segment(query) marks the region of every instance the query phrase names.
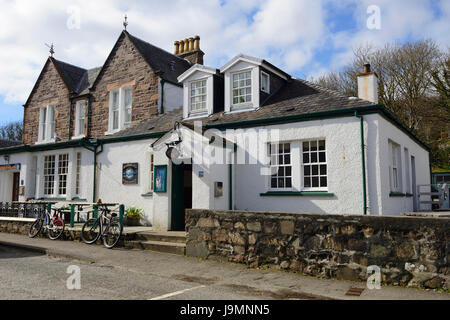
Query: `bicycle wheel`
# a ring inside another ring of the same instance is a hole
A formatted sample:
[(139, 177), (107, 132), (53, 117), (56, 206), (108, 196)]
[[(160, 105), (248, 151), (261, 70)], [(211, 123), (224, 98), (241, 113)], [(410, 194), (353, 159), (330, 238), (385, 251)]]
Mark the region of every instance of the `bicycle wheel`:
[(87, 244), (92, 244), (96, 242), (100, 236), (101, 232), (101, 227), (99, 219), (92, 218), (87, 221), (83, 225), (81, 233), (81, 240)]
[(31, 238), (33, 238), (37, 236), (40, 232), (43, 226), (43, 220), (39, 218), (37, 219), (36, 219), (30, 227), (29, 231), (28, 232), (28, 236)]
[(63, 219), (59, 217), (55, 217), (50, 220), (50, 222), (48, 232), (49, 237), (51, 240), (55, 240), (57, 239), (63, 234), (65, 226), (65, 223)]
[(122, 230), (120, 222), (112, 220), (105, 231), (103, 235), (103, 242), (105, 247), (109, 249), (113, 248), (118, 243), (120, 239), (122, 234)]

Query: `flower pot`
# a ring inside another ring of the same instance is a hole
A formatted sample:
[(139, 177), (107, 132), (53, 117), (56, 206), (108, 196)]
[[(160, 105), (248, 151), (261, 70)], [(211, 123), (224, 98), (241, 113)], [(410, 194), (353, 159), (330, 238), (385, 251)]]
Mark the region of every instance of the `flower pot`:
[(126, 217), (126, 225), (129, 226), (141, 226), (140, 219), (141, 221), (140, 217)]

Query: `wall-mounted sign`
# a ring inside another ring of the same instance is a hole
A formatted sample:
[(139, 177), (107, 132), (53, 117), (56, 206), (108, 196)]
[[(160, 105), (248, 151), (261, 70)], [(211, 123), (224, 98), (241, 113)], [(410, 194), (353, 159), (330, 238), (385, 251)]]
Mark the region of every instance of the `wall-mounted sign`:
[(125, 184), (137, 184), (138, 182), (138, 163), (125, 163), (124, 165), (123, 163), (122, 178), (122, 183)]
[(165, 165), (156, 165), (154, 169), (154, 192), (157, 192), (162, 193), (167, 191), (167, 166)]
[(20, 170), (20, 164), (3, 164), (5, 165), (0, 165), (0, 170)]

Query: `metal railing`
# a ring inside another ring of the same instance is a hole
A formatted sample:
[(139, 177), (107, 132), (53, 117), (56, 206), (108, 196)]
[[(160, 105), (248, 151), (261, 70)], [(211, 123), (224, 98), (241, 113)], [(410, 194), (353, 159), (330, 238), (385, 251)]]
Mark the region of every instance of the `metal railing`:
[(45, 203), (36, 203), (14, 202), (0, 202), (0, 216), (6, 217), (25, 218), (36, 218), (40, 212), (44, 212), (47, 208), (48, 205)]
[(418, 205), (418, 210), (421, 211), (422, 209), (422, 205), (431, 205), (431, 210), (450, 210), (450, 200), (449, 189), (450, 185), (445, 183), (441, 184), (435, 184), (417, 185), (417, 193), (418, 197), (417, 201)]
[(108, 204), (86, 203), (54, 202), (50, 202), (38, 201), (36, 202), (0, 202), (0, 217), (31, 218), (37, 218), (40, 213), (44, 214), (45, 210), (54, 211), (69, 223), (71, 227), (74, 227), (75, 223), (83, 223), (90, 218), (97, 218), (99, 210), (103, 210), (107, 208), (110, 212), (114, 212), (118, 214), (122, 226), (125, 206), (121, 204), (112, 203)]

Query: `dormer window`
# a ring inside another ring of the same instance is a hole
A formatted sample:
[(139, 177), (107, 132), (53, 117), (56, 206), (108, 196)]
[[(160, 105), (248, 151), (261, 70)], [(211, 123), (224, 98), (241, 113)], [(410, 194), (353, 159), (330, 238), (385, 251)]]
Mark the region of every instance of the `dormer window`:
[(263, 71), (261, 71), (261, 91), (262, 91), (269, 94), (270, 92), (270, 81), (269, 74), (268, 74)]
[(189, 113), (195, 113), (206, 112), (207, 110), (207, 79), (202, 79), (204, 80), (194, 81), (190, 83), (190, 104)]
[(218, 70), (202, 65), (196, 64), (187, 70), (176, 79), (183, 84), (183, 115), (184, 119), (191, 118), (198, 118), (210, 115), (214, 112), (214, 108), (217, 108), (220, 103), (214, 90), (217, 90), (219, 76), (218, 75)]
[(240, 107), (238, 106), (246, 105), (252, 102), (252, 87), (251, 70), (245, 71), (232, 74), (232, 101), (233, 106)]

